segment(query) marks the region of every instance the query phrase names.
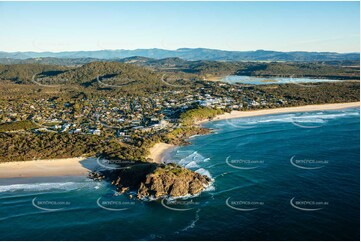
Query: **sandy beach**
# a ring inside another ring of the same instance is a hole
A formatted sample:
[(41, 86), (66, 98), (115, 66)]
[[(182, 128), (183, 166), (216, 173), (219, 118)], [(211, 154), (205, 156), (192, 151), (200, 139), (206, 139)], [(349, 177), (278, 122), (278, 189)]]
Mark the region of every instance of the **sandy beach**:
[[(248, 111), (232, 111), (231, 113), (227, 113), (220, 115), (219, 115), (213, 119), (211, 121), (237, 118), (257, 116), (273, 114), (289, 113), (296, 112), (320, 111), (327, 110), (336, 110), (340, 109), (356, 107), (360, 107), (360, 102), (352, 102), (348, 103), (325, 104), (315, 105), (310, 105), (294, 107), (288, 107), (271, 109), (267, 109)], [(200, 120), (202, 121), (197, 121), (196, 124), (200, 124), (206, 122), (210, 121), (209, 120)]]
[(162, 162), (162, 159), (164, 152), (171, 148), (175, 147), (175, 146), (170, 144), (164, 143), (156, 143), (150, 150), (150, 155), (149, 155), (146, 157), (152, 159), (153, 162), (160, 163)]
[(98, 166), (95, 158), (89, 158), (79, 157), (77, 158), (60, 159), (46, 160), (22, 161), (8, 162), (4, 163), (0, 163), (0, 178), (22, 178), (29, 177), (68, 176), (86, 176), (88, 172), (94, 169)]
[[(76, 158), (60, 159), (44, 160), (24, 161), (0, 163), (0, 178), (12, 178), (31, 177), (64, 176), (78, 176), (87, 175), (89, 171), (94, 170), (99, 166), (97, 163), (95, 158), (90, 158), (78, 157)], [(213, 119), (212, 121), (236, 118), (256, 116), (285, 113), (300, 112), (343, 109), (346, 108), (359, 107), (361, 102), (352, 102), (350, 103), (324, 104), (318, 105), (309, 105), (305, 106), (281, 108), (250, 111), (234, 111), (220, 115)], [(161, 164), (165, 151), (176, 146), (164, 143), (156, 143), (150, 150), (150, 155), (146, 158), (150, 158), (154, 162)], [(195, 123), (200, 124), (210, 120), (203, 120)]]

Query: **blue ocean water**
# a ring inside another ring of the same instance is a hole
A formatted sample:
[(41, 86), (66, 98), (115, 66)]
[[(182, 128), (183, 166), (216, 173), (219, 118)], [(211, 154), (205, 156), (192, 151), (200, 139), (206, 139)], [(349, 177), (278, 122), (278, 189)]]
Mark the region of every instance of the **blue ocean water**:
[(340, 80), (327, 79), (313, 78), (305, 78), (283, 77), (264, 77), (244, 76), (230, 75), (222, 79), (223, 82), (226, 82), (231, 84), (238, 83), (247, 84), (258, 85), (273, 84), (294, 83), (294, 84), (307, 85), (307, 83), (320, 82), (339, 82)]
[(128, 198), (131, 194), (116, 196), (113, 187), (104, 182), (94, 182), (81, 177), (10, 179), (0, 179), (0, 240), (7, 240), (359, 240), (360, 186), (360, 109), (353, 109), (272, 115), (219, 121), (208, 123), (204, 126), (215, 129), (213, 134), (191, 138), (191, 145), (172, 150), (165, 158), (165, 162), (173, 161), (201, 173), (210, 175), (214, 180), (212, 186), (198, 196), (181, 199), (146, 202)]

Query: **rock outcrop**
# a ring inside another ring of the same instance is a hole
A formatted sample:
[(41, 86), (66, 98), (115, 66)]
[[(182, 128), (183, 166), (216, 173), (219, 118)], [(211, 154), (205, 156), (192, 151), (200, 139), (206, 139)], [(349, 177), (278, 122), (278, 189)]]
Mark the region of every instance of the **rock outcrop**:
[(189, 195), (195, 195), (199, 193), (203, 190), (210, 184), (211, 180), (209, 177), (200, 174), (174, 164), (170, 164), (158, 167), (154, 172), (147, 175), (145, 181), (142, 182), (138, 190), (137, 197), (140, 199), (154, 198), (156, 199), (162, 197), (179, 197)]
[(211, 179), (208, 177), (174, 164), (160, 164), (140, 162), (127, 169), (120, 169), (109, 171), (104, 171), (103, 174), (112, 185), (116, 186), (118, 192), (123, 193), (129, 190), (137, 191), (137, 199), (157, 199), (163, 197), (179, 197), (189, 195), (195, 195), (201, 192), (211, 183)]

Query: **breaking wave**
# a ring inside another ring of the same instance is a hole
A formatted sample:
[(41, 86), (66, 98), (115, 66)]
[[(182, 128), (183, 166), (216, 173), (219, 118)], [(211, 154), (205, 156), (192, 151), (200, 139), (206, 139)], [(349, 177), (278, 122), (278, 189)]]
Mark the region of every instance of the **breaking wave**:
[(294, 122), (301, 123), (308, 123), (321, 124), (325, 123), (329, 120), (345, 117), (354, 116), (359, 116), (360, 114), (359, 110), (353, 112), (347, 111), (341, 110), (343, 111), (337, 111), (337, 113), (330, 113), (326, 111), (313, 113), (315, 112), (307, 113), (308, 112), (300, 113), (284, 114), (253, 117), (234, 119), (228, 120), (227, 122), (235, 124), (239, 123), (243, 125), (253, 125), (263, 123), (269, 123), (273, 122), (284, 123), (290, 123)]
[(44, 183), (22, 184), (16, 184), (6, 185), (0, 186), (0, 192), (13, 192), (18, 191), (33, 192), (37, 192), (55, 190), (59, 190), (68, 191), (75, 190), (83, 188), (95, 189), (99, 189), (102, 185), (101, 183), (87, 182), (67, 182), (59, 183), (61, 182), (58, 182), (54, 183)]

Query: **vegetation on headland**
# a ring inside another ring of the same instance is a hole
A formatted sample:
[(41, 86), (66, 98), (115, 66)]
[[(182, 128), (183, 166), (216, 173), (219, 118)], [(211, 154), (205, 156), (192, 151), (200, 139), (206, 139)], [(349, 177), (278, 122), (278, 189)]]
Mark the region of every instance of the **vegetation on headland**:
[(184, 126), (179, 128), (175, 129), (164, 136), (162, 141), (168, 143), (175, 145), (184, 145), (189, 144), (188, 138), (194, 135), (202, 135), (207, 134), (211, 131), (208, 129), (196, 126)]
[(183, 125), (188, 126), (193, 124), (198, 121), (201, 121), (207, 119), (211, 119), (218, 115), (222, 114), (225, 112), (223, 110), (219, 109), (214, 109), (206, 107), (199, 107), (201, 108), (191, 109), (181, 114), (180, 118)]

